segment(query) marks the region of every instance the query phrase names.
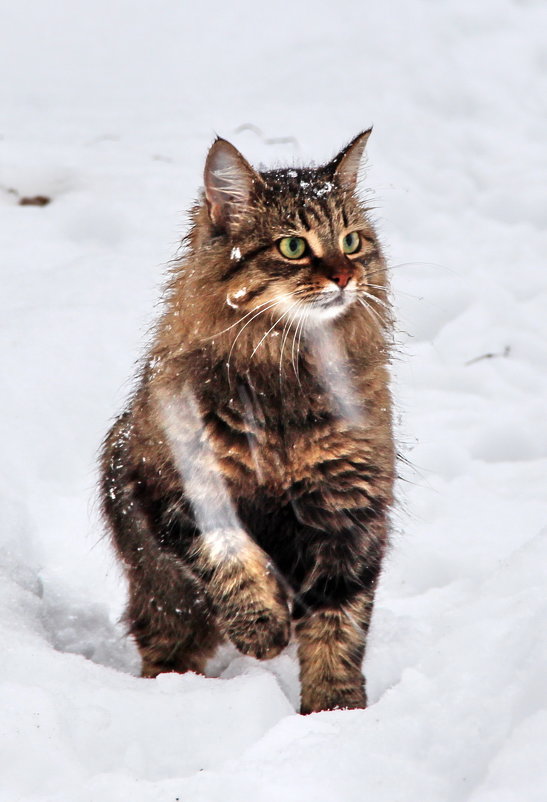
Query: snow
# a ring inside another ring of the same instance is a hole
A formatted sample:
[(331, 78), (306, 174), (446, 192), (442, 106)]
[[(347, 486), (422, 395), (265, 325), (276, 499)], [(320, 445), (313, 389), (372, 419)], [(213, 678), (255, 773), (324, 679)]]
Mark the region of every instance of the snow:
[[(239, 800), (318, 802), (543, 802), (547, 797), (547, 700), (546, 665), (547, 465), (547, 299), (545, 210), (547, 206), (547, 7), (538, 0), (357, 3), (317, 4), (298, 2), (224, 4), (98, 0), (92, 5), (62, 0), (3, 2), (0, 56), (2, 121), (0, 146), (2, 384), (0, 576), (0, 802), (225, 802)], [(209, 666), (210, 677), (163, 675), (152, 681), (138, 678), (138, 656), (117, 622), (124, 605), (124, 582), (98, 518), (94, 493), (96, 452), (110, 421), (129, 394), (134, 364), (153, 321), (165, 266), (176, 252), (215, 131), (231, 140), (256, 165), (321, 163), (373, 122), (365, 185), (390, 258), (400, 331), (394, 374), (401, 450), (412, 466), (402, 465), (393, 549), (381, 581), (365, 665), (370, 709), (299, 716), (295, 647), (263, 664), (226, 647)], [(19, 206), (18, 197), (51, 196), (47, 206)]]

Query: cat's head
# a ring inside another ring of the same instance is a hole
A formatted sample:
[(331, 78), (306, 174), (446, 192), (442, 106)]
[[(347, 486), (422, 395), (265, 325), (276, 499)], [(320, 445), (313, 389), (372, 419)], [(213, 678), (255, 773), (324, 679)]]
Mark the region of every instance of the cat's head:
[(328, 164), (315, 168), (286, 168), (260, 172), (254, 169), (234, 146), (224, 139), (216, 139), (208, 154), (204, 174), (204, 213), (201, 219), (198, 248), (217, 265), (215, 279), (228, 306), (245, 313), (254, 310), (267, 312), (269, 318), (279, 317), (281, 325), (305, 318), (311, 324), (334, 319), (360, 304), (372, 308), (370, 315), (382, 316), (381, 306), (385, 281), (383, 261), (374, 231), (356, 191), (359, 169), (370, 130), (359, 135)]

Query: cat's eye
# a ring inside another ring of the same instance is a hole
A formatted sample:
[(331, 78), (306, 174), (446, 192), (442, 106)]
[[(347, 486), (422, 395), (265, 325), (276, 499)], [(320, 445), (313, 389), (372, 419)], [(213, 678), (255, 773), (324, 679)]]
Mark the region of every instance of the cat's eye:
[(342, 243), (343, 251), (347, 255), (355, 253), (359, 250), (361, 244), (360, 237), (358, 232), (354, 231), (344, 236)]
[(294, 236), (286, 237), (279, 240), (277, 245), (280, 252), (286, 259), (297, 259), (301, 258), (305, 255), (307, 248), (307, 242), (305, 238)]

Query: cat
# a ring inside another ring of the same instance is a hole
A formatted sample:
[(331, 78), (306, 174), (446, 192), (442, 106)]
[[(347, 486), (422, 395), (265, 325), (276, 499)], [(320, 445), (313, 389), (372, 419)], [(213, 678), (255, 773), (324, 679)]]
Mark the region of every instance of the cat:
[(191, 225), (182, 257), (171, 270), (161, 315), (127, 410), (117, 419), (102, 445), (101, 506), (130, 586), (125, 619), (141, 653), (143, 677), (154, 677), (161, 672), (201, 672), (219, 644), (229, 639), (242, 653), (264, 660), (278, 655), (294, 636), (298, 645), (302, 713), (343, 708), (364, 708), (367, 702), (362, 665), (376, 587), (389, 537), (395, 462), (388, 372), (393, 325), (385, 260), (367, 210), (357, 195), (357, 181), (370, 129), (356, 136), (330, 163), (319, 167), (255, 170), (232, 144), (218, 137), (206, 156), (203, 195), (191, 212)]

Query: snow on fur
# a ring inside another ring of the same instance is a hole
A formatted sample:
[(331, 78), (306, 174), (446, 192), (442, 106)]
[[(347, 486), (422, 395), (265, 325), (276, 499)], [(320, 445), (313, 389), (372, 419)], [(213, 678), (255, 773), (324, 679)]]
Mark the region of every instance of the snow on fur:
[[(46, 0), (29, 14), (25, 3), (8, 5), (0, 53), (2, 118), (0, 183), (2, 266), (2, 458), (0, 553), (0, 802), (154, 802), (238, 800), (318, 802), (539, 802), (547, 798), (547, 771), (543, 753), (547, 732), (545, 567), (547, 563), (547, 416), (546, 151), (545, 5), (531, 1), (363, 4), (241, 3), (236, 18), (229, 3), (139, 5), (125, 0), (99, 0), (84, 14), (79, 4)], [(402, 472), (393, 549), (380, 586), (365, 666), (371, 703), (368, 710), (299, 716), (297, 666), (293, 650), (262, 664), (227, 648), (210, 664), (210, 677), (163, 675), (154, 680), (139, 679), (137, 655), (117, 623), (126, 591), (93, 503), (97, 446), (128, 391), (126, 382), (150, 324), (163, 270), (186, 226), (183, 214), (200, 186), (203, 161), (215, 130), (231, 139), (255, 165), (325, 160), (373, 121), (364, 188), (390, 255), (400, 332), (394, 384), (401, 419)], [(21, 197), (50, 196), (47, 206), (19, 205)]]

